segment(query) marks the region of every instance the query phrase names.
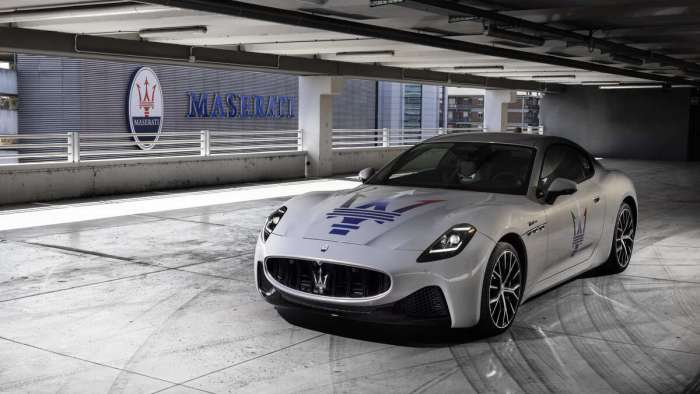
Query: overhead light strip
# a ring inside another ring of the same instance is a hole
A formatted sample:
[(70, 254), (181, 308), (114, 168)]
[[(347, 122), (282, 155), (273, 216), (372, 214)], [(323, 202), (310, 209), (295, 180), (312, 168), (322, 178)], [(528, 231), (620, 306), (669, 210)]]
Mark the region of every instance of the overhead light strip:
[(475, 65), (473, 66), (454, 66), (453, 69), (456, 70), (489, 70), (491, 69), (504, 70), (504, 66), (502, 65), (487, 65), (479, 66)]
[(148, 38), (161, 37), (174, 34), (191, 34), (202, 35), (206, 34), (208, 30), (206, 26), (184, 26), (182, 27), (156, 28), (152, 29), (144, 29), (139, 31), (139, 36), (143, 38)]
[(552, 75), (534, 75), (530, 78), (535, 79), (555, 79), (572, 78), (576, 78), (576, 75), (572, 74), (554, 74)]
[(664, 87), (664, 85), (663, 84), (641, 85), (627, 85), (621, 84), (623, 85), (607, 86), (599, 86), (599, 89), (606, 90), (611, 90), (636, 89), (659, 89)]
[(335, 56), (368, 56), (375, 55), (379, 56), (383, 55), (394, 56), (396, 51), (392, 50), (378, 50), (376, 51), (355, 51), (337, 52)]
[(489, 25), (484, 33), (486, 36), (498, 38), (525, 44), (533, 46), (541, 46), (545, 44), (545, 40), (539, 37), (501, 29), (494, 26)]
[(620, 85), (621, 82), (617, 81), (583, 81), (579, 84), (586, 86), (605, 86)]

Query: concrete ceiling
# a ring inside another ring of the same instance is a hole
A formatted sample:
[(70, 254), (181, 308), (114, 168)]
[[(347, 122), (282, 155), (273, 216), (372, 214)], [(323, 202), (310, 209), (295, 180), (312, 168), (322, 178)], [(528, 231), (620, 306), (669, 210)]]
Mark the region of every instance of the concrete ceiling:
[[(604, 64), (620, 70), (645, 72), (650, 77), (623, 75), (499, 56), (493, 56), (387, 39), (195, 10), (197, 1), (191, 10), (169, 6), (167, 0), (153, 2), (117, 1), (35, 0), (4, 0), (0, 5), (0, 25), (68, 33), (76, 33), (195, 46), (206, 46), (252, 52), (420, 69), (531, 81), (576, 84), (609, 81), (627, 83), (652, 82), (657, 76), (682, 78), (700, 84), (700, 67), (694, 64), (700, 60), (700, 3), (696, 0), (619, 0), (614, 3), (604, 0), (534, 0), (462, 1), (457, 3), (517, 19), (517, 24), (452, 11), (421, 6), (420, 2), (404, 2), (372, 7), (369, 0), (261, 0), (248, 3), (402, 31), (423, 33), (440, 38), (584, 62), (595, 65)], [(590, 42), (583, 42), (534, 28), (539, 25), (581, 34), (617, 46), (615, 50)], [(523, 46), (523, 42), (484, 34), (487, 25), (503, 32), (525, 35), (542, 41), (541, 45)], [(661, 55), (687, 62), (682, 65), (659, 61)]]

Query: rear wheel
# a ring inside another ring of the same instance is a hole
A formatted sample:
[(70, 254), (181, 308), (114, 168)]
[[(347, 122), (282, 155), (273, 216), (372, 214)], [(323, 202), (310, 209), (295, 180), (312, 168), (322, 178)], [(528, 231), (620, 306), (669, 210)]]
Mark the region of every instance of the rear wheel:
[(634, 239), (636, 231), (636, 224), (633, 212), (631, 207), (628, 203), (623, 202), (620, 207), (617, 216), (613, 236), (611, 251), (608, 259), (603, 267), (610, 273), (619, 273), (625, 270), (628, 266), (631, 259), (634, 243)]
[(523, 271), (519, 255), (516, 250), (511, 244), (504, 242), (498, 242), (491, 255), (487, 266), (482, 289), (480, 320), (477, 327), (482, 334), (490, 336), (498, 334), (506, 330), (513, 322), (522, 299), (523, 285)]

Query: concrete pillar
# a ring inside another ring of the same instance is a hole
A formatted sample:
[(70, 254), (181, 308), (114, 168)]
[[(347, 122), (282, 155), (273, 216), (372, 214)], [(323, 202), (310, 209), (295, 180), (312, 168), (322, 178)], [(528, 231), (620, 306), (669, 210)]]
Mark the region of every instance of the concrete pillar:
[(305, 173), (307, 177), (318, 177), (329, 176), (333, 174), (332, 161), (332, 131), (333, 127), (332, 112), (332, 96), (340, 93), (343, 86), (343, 79), (338, 77), (320, 76), (301, 76), (299, 80), (299, 126), (302, 131), (302, 140), (303, 148), (307, 153), (306, 169)]
[(508, 104), (517, 100), (515, 91), (507, 90), (485, 90), (484, 103), (484, 130), (490, 132), (503, 132), (507, 130), (508, 116)]

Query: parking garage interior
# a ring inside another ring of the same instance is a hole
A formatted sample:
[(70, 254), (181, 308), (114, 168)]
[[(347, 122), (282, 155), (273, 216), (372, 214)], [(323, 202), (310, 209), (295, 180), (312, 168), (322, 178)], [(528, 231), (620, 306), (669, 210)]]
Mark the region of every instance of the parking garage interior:
[[(483, 392), (700, 393), (700, 35), (700, 4), (689, 0), (556, 1), (552, 0), (350, 0), (238, 1), (220, 0), (7, 0), (0, 4), (0, 392), (238, 393), (243, 392)], [(254, 247), (267, 217), (292, 197), (311, 192), (348, 190), (361, 185), (357, 171), (383, 166), (417, 143), (447, 134), (486, 132), (537, 134), (567, 138), (588, 150), (603, 167), (625, 173), (635, 184), (639, 206), (635, 248), (628, 269), (614, 276), (595, 268), (522, 303), (510, 330), (488, 338), (469, 328), (434, 328), (355, 321), (331, 314), (312, 314), (275, 308), (261, 297), (254, 278)]]

